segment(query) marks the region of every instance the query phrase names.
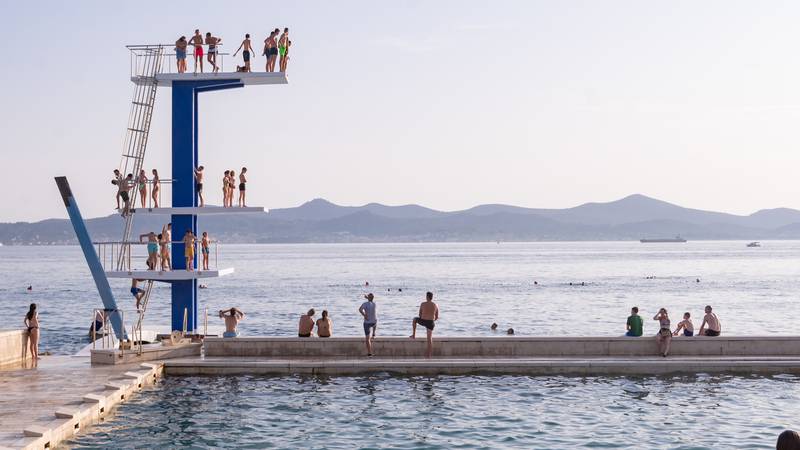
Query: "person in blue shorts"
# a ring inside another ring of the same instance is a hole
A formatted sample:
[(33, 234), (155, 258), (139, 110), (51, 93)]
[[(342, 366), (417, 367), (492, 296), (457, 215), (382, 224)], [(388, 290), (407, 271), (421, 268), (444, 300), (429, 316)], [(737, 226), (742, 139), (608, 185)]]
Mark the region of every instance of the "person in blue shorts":
[(188, 43), (185, 36), (181, 36), (175, 43), (176, 58), (177, 68), (178, 73), (186, 73), (186, 51)]
[(240, 336), (237, 328), (240, 321), (244, 319), (245, 315), (242, 311), (234, 307), (233, 307), (228, 310), (220, 310), (219, 313), (220, 318), (224, 319), (226, 330), (223, 334), (223, 338), (234, 338)]
[(145, 281), (133, 278), (130, 291), (136, 300), (136, 306), (137, 312), (140, 308), (140, 303), (146, 291), (138, 287), (138, 282)]
[(374, 295), (371, 293), (365, 295), (366, 301), (357, 309), (363, 318), (363, 327), (365, 335), (365, 339), (367, 354), (369, 357), (373, 356), (373, 339), (374, 341), (377, 325), (377, 318), (376, 305), (374, 301)]

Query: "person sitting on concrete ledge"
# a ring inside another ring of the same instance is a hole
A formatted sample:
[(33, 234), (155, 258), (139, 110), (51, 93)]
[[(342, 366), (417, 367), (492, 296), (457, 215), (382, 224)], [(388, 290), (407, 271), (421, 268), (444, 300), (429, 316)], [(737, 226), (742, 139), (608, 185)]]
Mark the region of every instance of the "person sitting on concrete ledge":
[(639, 310), (638, 307), (631, 307), (631, 315), (627, 319), (626, 327), (627, 331), (625, 336), (632, 337), (641, 337), (643, 333), (643, 322), (642, 318), (638, 314)]
[(666, 308), (661, 308), (658, 313), (654, 316), (653, 320), (659, 321), (660, 327), (656, 337), (660, 353), (662, 357), (667, 357), (670, 347), (672, 337), (671, 324)]
[(323, 310), (321, 314), (321, 318), (317, 320), (316, 324), (317, 328), (317, 333), (318, 337), (323, 338), (331, 337), (332, 333), (332, 320), (329, 318), (327, 310)]
[(694, 334), (694, 330), (693, 325), (690, 319), (691, 316), (689, 312), (685, 312), (683, 317), (685, 318), (678, 324), (678, 326), (672, 335), (678, 336), (681, 330), (683, 330), (683, 335), (687, 337), (692, 337)]
[(315, 315), (315, 311), (312, 307), (305, 315), (302, 315), (299, 321), (298, 332), (298, 337), (306, 338), (307, 337), (311, 337), (314, 327), (315, 323), (313, 317)]
[(430, 292), (426, 292), (426, 301), (421, 304), (419, 308), (419, 315), (412, 320), (412, 334), (409, 338), (414, 339), (416, 334), (416, 327), (418, 323), (426, 328), (427, 336), (427, 345), (426, 358), (432, 358), (432, 334), (435, 326), (435, 322), (439, 317), (439, 313), (438, 306), (432, 300), (434, 295)]
[(784, 430), (779, 436), (776, 445), (776, 450), (800, 450), (800, 434), (792, 430)]
[[(706, 336), (713, 337), (720, 336), (721, 332), (721, 325), (718, 318), (712, 311), (712, 306), (705, 306), (705, 315), (698, 333), (698, 335), (702, 336)], [(708, 325), (707, 329), (704, 328)]]
[(223, 334), (223, 338), (234, 338), (239, 336), (237, 328), (240, 321), (244, 319), (245, 315), (242, 311), (234, 307), (233, 307), (228, 310), (219, 310), (219, 317), (224, 319), (226, 330)]

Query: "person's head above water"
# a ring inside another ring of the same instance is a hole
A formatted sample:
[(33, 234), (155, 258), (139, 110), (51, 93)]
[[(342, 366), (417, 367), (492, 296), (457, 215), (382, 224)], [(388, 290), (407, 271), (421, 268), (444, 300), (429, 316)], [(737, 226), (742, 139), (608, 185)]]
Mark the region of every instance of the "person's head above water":
[(427, 292), (426, 294), (426, 298), (429, 302), (430, 301), (433, 299), (433, 295), (432, 292)]
[(513, 328), (510, 328), (507, 330), (507, 334), (510, 335), (514, 335), (515, 333)]
[(496, 323), (492, 323), (490, 328), (492, 329), (490, 330), (496, 330), (498, 328), (498, 324)]

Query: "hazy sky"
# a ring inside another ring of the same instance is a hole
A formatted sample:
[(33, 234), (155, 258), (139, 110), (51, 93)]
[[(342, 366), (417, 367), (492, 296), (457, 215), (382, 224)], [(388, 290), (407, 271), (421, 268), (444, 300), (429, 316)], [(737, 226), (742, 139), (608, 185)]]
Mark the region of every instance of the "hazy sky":
[[(249, 2), (6, 2), (0, 20), (3, 42), (0, 166), (0, 222), (65, 217), (52, 176), (67, 174), (85, 217), (110, 214), (114, 195), (109, 176), (119, 162), (132, 90), (125, 44), (169, 42), (198, 28), (222, 36), (225, 51), (234, 51), (246, 31), (259, 43), (271, 28), (290, 26), (293, 43), (288, 86), (256, 86), (201, 96), (200, 157), (209, 174), (209, 202), (219, 204), (218, 175), (227, 168), (250, 168), (249, 203), (270, 208), (294, 206), (319, 196), (341, 204), (416, 203), (443, 210), (463, 209), (483, 202), (542, 207), (567, 207), (590, 201), (608, 201), (638, 192), (685, 206), (741, 213), (777, 206), (800, 208), (800, 135), (800, 1), (453, 1), (364, 1), (276, 2)], [(145, 166), (170, 175), (170, 89), (160, 89)], [(264, 58), (256, 57), (253, 67), (263, 71)]]

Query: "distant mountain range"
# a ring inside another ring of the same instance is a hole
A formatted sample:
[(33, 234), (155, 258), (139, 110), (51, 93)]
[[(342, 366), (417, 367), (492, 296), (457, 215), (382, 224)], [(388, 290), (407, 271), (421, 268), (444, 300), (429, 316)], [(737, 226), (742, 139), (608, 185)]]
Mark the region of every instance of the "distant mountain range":
[[(417, 205), (389, 206), (373, 203), (362, 206), (340, 206), (322, 199), (316, 199), (294, 208), (275, 209), (262, 214), (238, 214), (202, 217), (198, 219), (200, 229), (225, 242), (253, 243), (340, 242), (522, 241), (595, 240), (636, 240), (645, 238), (681, 236), (689, 240), (712, 239), (736, 239), (755, 240), (778, 239), (800, 239), (800, 211), (784, 208), (763, 210), (744, 216), (686, 208), (637, 194), (607, 203), (588, 203), (568, 209), (536, 209), (497, 204), (480, 205), (463, 211), (443, 212)], [(39, 222), (0, 223), (0, 242), (6, 245), (49, 244), (69, 244), (77, 242), (67, 219), (49, 219)], [(118, 214), (86, 221), (94, 241), (120, 239), (123, 221)], [(166, 216), (142, 216), (134, 221), (134, 233), (161, 229), (162, 224), (170, 219)]]

